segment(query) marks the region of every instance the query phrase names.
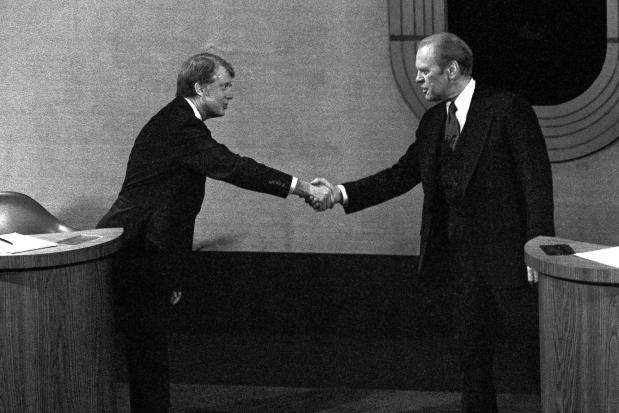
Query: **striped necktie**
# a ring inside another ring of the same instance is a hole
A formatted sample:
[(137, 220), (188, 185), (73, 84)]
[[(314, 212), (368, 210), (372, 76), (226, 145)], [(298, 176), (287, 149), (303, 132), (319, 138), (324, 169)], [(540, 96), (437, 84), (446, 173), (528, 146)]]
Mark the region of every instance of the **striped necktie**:
[(445, 126), (445, 133), (444, 138), (446, 142), (452, 150), (454, 150), (460, 133), (460, 126), (458, 121), (456, 115), (457, 108), (454, 101), (450, 101), (448, 104), (449, 105), (448, 110)]

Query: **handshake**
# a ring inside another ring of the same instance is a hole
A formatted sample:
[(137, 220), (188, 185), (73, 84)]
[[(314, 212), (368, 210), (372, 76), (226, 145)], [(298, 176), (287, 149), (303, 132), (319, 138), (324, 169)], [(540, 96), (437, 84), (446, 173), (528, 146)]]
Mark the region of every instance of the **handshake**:
[(333, 208), (334, 205), (338, 203), (343, 204), (343, 197), (339, 187), (335, 186), (325, 179), (320, 177), (315, 179), (310, 183), (299, 180), (297, 186), (297, 190), (293, 193), (297, 193), (299, 196), (304, 198), (306, 203), (310, 205), (315, 211), (324, 211)]

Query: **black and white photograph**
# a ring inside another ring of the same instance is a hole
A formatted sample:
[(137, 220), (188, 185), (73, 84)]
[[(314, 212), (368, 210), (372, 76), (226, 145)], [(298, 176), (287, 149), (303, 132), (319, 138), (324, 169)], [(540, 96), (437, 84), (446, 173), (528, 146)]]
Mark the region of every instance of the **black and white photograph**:
[(619, 0), (1, 0), (0, 13), (0, 413), (617, 413), (619, 402)]

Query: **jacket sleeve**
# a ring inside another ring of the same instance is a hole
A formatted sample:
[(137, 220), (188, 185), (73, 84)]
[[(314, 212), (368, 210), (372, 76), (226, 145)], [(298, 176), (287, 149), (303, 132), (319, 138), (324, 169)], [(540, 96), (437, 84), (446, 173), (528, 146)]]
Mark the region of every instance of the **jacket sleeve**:
[(521, 98), (515, 97), (506, 120), (507, 124), (506, 128), (515, 164), (516, 171), (524, 198), (526, 213), (526, 238), (529, 240), (539, 235), (554, 236), (553, 203), (553, 187), (551, 169), (545, 141), (536, 116), (531, 106)]
[(403, 194), (410, 190), (420, 182), (419, 141), (419, 135), (417, 140), (411, 144), (405, 154), (391, 167), (369, 176), (356, 181), (348, 182), (344, 184), (348, 197), (348, 204), (345, 208), (345, 213), (352, 213), (376, 205)]
[(292, 176), (258, 162), (248, 157), (238, 155), (229, 150), (226, 146), (215, 141), (206, 127), (202, 124), (193, 122), (188, 124), (181, 128), (181, 132), (177, 137), (179, 144), (176, 148), (178, 160), (182, 165), (205, 175), (213, 179), (220, 180), (248, 190), (269, 194), (285, 198), (289, 194)]

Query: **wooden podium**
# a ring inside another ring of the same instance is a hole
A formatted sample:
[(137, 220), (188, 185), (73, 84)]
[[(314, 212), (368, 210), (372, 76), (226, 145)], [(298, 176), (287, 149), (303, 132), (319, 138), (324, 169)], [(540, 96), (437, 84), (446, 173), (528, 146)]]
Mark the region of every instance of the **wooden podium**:
[(112, 363), (113, 339), (113, 319), (111, 289), (111, 255), (119, 249), (122, 229), (115, 228), (62, 233), (33, 235), (39, 238), (57, 242), (82, 234), (96, 235), (100, 238), (75, 245), (63, 245), (17, 254), (0, 256), (0, 325), (2, 329), (0, 336), (0, 411), (22, 413), (56, 412), (71, 413), (95, 412), (99, 413), (116, 412), (115, 380)]
[(541, 363), (541, 395), (542, 413), (619, 413), (619, 269), (571, 255), (549, 256), (542, 251), (539, 245), (556, 244), (569, 244), (576, 253), (607, 248), (603, 246), (550, 237), (538, 237), (525, 244), (525, 260), (528, 266), (539, 272), (540, 353)]

